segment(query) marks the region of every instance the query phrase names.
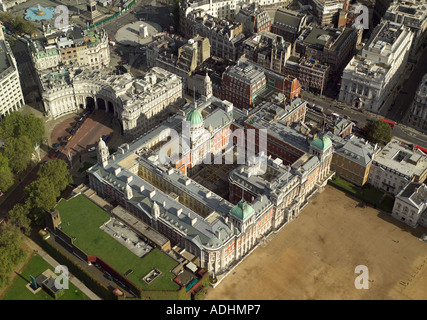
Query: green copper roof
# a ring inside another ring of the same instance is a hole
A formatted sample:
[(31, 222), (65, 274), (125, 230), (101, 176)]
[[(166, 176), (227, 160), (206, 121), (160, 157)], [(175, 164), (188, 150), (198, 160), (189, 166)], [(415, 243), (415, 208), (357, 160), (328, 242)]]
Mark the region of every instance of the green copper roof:
[(197, 125), (202, 123), (203, 121), (203, 117), (201, 113), (196, 109), (192, 109), (187, 115), (187, 116), (186, 120), (190, 122), (191, 125)]
[(311, 145), (321, 150), (324, 150), (331, 145), (332, 145), (332, 143), (329, 137), (325, 136), (317, 136), (311, 143)]
[(238, 218), (244, 220), (251, 215), (254, 211), (253, 207), (249, 205), (246, 201), (242, 200), (230, 210), (230, 213), (237, 217)]

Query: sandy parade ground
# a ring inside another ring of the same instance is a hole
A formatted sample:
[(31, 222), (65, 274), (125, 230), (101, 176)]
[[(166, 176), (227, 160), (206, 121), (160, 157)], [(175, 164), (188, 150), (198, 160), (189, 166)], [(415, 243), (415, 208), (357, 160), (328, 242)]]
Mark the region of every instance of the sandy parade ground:
[[(236, 300), (332, 299), (427, 299), (427, 244), (419, 239), (427, 230), (421, 227), (414, 229), (394, 219), (390, 215), (370, 207), (363, 208), (358, 206), (358, 201), (348, 196), (344, 193), (328, 185), (325, 190), (304, 209), (296, 219), (283, 228), (265, 245), (261, 245), (214, 288), (211, 288), (206, 297), (207, 300)], [(361, 272), (355, 273), (355, 267), (362, 264), (368, 268), (368, 289), (356, 289), (355, 281)]]

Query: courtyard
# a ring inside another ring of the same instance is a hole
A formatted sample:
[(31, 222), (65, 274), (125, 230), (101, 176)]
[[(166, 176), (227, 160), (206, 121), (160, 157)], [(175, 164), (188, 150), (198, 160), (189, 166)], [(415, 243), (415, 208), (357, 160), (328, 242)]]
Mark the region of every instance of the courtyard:
[(233, 162), (230, 164), (226, 164), (225, 157), (222, 158), (222, 164), (213, 164), (213, 158), (212, 160), (212, 164), (208, 164), (202, 163), (190, 169), (188, 173), (188, 177), (192, 179), (198, 183), (202, 185), (216, 194), (225, 199), (229, 200), (229, 182), (228, 177), (231, 171), (239, 166), (236, 155), (234, 155)]
[[(79, 115), (75, 115), (73, 114), (66, 117), (60, 123), (56, 125), (50, 134), (50, 140), (52, 145), (57, 144), (61, 144), (58, 148), (60, 155), (58, 156), (66, 161), (68, 153), (69, 153), (75, 156), (86, 153), (90, 147), (96, 147), (100, 137), (108, 135), (108, 136), (112, 137), (115, 130), (118, 136), (120, 134), (120, 128), (118, 123), (116, 123), (112, 113), (105, 112), (104, 110), (96, 110), (81, 121), (77, 121), (83, 118)], [(97, 152), (92, 152), (94, 156)], [(76, 123), (79, 127), (75, 127)], [(71, 128), (73, 131), (69, 132)], [(113, 129), (113, 123), (115, 126)]]
[[(394, 219), (387, 214), (371, 207), (361, 208), (357, 200), (348, 196), (343, 192), (328, 185), (323, 193), (317, 196), (300, 214), (297, 219), (286, 226), (278, 233), (270, 237), (256, 249), (214, 288), (209, 289), (206, 299), (211, 300), (268, 300), (321, 299), (331, 300), (340, 299), (427, 299), (427, 244), (419, 239), (427, 230), (421, 227), (414, 229)], [(355, 280), (359, 273), (354, 273), (357, 265), (365, 265), (369, 272), (369, 289), (355, 289)]]

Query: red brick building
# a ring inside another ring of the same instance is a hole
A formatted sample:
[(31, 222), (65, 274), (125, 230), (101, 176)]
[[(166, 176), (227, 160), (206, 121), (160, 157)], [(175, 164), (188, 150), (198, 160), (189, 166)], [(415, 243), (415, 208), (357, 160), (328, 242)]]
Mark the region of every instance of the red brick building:
[(292, 99), (299, 96), (301, 92), (301, 86), (297, 78), (289, 75), (285, 78), (284, 89), (284, 93), (287, 99)]
[(244, 108), (252, 108), (254, 100), (259, 94), (265, 90), (267, 83), (267, 79), (264, 73), (256, 68), (252, 65), (244, 62), (239, 61), (237, 65), (230, 67), (227, 71), (223, 73), (221, 89), (222, 89), (222, 99), (232, 102), (235, 107), (243, 109)]

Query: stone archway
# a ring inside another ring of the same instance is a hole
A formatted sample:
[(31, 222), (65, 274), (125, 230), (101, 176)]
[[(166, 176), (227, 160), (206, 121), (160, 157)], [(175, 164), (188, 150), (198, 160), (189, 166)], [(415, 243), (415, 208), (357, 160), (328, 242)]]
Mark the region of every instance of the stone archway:
[(94, 111), (95, 109), (95, 99), (92, 97), (86, 97), (86, 109), (90, 111)]
[(98, 110), (103, 110), (107, 111), (107, 105), (104, 99), (102, 98), (97, 98)]
[(112, 113), (115, 115), (116, 115), (116, 111), (115, 110), (114, 105), (111, 101), (107, 101), (107, 112)]

